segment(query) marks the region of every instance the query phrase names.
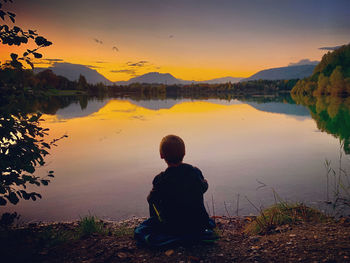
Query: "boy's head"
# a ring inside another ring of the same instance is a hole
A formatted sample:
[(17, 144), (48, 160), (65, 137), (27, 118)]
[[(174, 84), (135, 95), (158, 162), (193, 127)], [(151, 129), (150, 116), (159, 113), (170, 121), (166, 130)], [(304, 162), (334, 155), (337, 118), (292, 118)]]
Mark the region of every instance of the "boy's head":
[(185, 154), (185, 146), (184, 142), (179, 136), (173, 135), (166, 135), (162, 140), (160, 144), (160, 154), (161, 158), (166, 160), (165, 161), (169, 164), (177, 164), (181, 163)]

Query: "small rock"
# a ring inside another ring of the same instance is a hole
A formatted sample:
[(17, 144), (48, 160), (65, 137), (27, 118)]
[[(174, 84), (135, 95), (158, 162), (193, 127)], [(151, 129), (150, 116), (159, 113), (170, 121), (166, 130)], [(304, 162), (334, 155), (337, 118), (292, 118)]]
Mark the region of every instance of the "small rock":
[(171, 256), (174, 252), (174, 250), (170, 249), (171, 250), (167, 250), (165, 253), (166, 256)]
[(127, 254), (123, 252), (119, 252), (117, 255), (118, 257), (122, 259), (127, 257)]
[(256, 236), (252, 236), (251, 238), (250, 236), (250, 240), (253, 242), (257, 242), (261, 239), (260, 238)]
[(289, 237), (296, 237), (296, 234), (290, 234)]

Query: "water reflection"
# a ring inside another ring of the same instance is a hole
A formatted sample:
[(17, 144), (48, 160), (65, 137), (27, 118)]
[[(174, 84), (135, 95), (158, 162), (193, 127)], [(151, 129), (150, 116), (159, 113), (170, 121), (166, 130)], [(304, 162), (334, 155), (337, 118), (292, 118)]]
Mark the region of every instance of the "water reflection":
[(340, 139), (340, 140), (344, 145), (344, 150), (346, 154), (350, 154), (350, 98), (345, 98), (328, 96), (310, 97), (299, 97), (295, 98), (297, 102), (303, 105), (307, 106), (313, 119), (316, 121), (318, 129), (323, 132), (326, 132)]
[[(240, 215), (255, 212), (243, 196), (248, 196), (257, 206), (270, 204), (274, 201), (271, 186), (283, 197), (293, 200), (316, 202), (324, 198), (323, 165), (324, 158), (336, 161), (338, 150), (338, 141), (333, 137), (317, 131), (316, 123), (308, 114), (308, 108), (295, 104), (287, 97), (261, 97), (225, 100), (218, 98), (209, 98), (198, 100), (187, 98), (169, 98), (165, 100), (141, 100), (137, 98), (108, 98), (56, 97), (46, 101), (37, 101), (31, 107), (46, 113), (44, 125), (50, 129), (52, 138), (66, 133), (70, 136), (54, 149), (46, 167), (38, 172), (43, 174), (47, 170), (55, 170), (57, 175), (54, 182), (43, 190), (43, 199), (38, 202), (27, 202), (12, 208), (22, 214), (25, 220), (66, 220), (75, 218), (90, 212), (105, 218), (118, 219), (132, 215), (143, 216), (147, 214), (146, 198), (154, 175), (165, 169), (165, 165), (159, 157), (158, 148), (159, 141), (165, 134), (176, 133), (185, 140), (187, 147), (185, 161), (201, 168), (210, 185), (206, 198), (210, 204), (213, 194), (216, 208), (218, 214), (224, 214), (224, 200), (230, 211), (236, 211), (236, 196), (240, 193)], [(257, 190), (257, 180), (265, 183), (269, 187)], [(349, 115), (343, 116), (349, 120)]]

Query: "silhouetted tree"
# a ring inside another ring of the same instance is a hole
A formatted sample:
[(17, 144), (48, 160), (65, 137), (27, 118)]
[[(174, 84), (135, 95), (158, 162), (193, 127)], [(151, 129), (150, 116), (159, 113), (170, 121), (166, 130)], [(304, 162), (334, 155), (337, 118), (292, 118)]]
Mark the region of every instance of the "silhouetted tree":
[(3, 63), (0, 62), (0, 65), (13, 67), (19, 69), (23, 68), (22, 60), (29, 64), (33, 68), (32, 58), (41, 58), (43, 55), (37, 52), (42, 47), (50, 46), (52, 43), (42, 36), (39, 36), (36, 32), (36, 30), (28, 30), (26, 31), (17, 26), (12, 26), (7, 24), (7, 22), (15, 23), (15, 19), (16, 15), (10, 11), (6, 11), (3, 7), (3, 5), (9, 2), (12, 2), (12, 0), (0, 0), (0, 18), (4, 24), (0, 25), (0, 43), (4, 45), (8, 45), (10, 46), (15, 45), (19, 46), (23, 44), (27, 44), (30, 40), (34, 41), (37, 47), (33, 49), (27, 49), (20, 57), (18, 54), (12, 53), (10, 55), (10, 60)]
[[(48, 154), (48, 150), (58, 140), (55, 140), (50, 143), (45, 142), (44, 138), (47, 134), (48, 129), (44, 129), (39, 125), (41, 113), (29, 114), (24, 110), (19, 110), (20, 106), (13, 103), (20, 94), (15, 93), (11, 94), (1, 94), (0, 113), (0, 205), (4, 206), (9, 202), (13, 204), (17, 204), (21, 198), (27, 200), (31, 199), (35, 201), (38, 197), (41, 198), (39, 193), (26, 191), (27, 185), (31, 184), (39, 186), (49, 184), (49, 178), (54, 176), (53, 171), (49, 171), (46, 177), (41, 177), (34, 175), (37, 166), (42, 166), (45, 164), (44, 157)], [(16, 45), (27, 44), (30, 39), (34, 40), (37, 46), (35, 49), (26, 51), (21, 58), (15, 53), (10, 54), (11, 61), (3, 63), (1, 67), (11, 67), (19, 70), (5, 70), (1, 74), (8, 75), (17, 86), (16, 76), (22, 77), (26, 75), (28, 71), (22, 70), (23, 66), (21, 61), (25, 61), (32, 67), (31, 57), (40, 58), (43, 56), (36, 52), (39, 48), (53, 44), (40, 36), (33, 30), (24, 31), (20, 28), (16, 26), (10, 27), (6, 24), (0, 26), (0, 43), (5, 45)], [(6, 18), (15, 24), (15, 13), (3, 10), (3, 3), (13, 2), (10, 0), (0, 0), (0, 18), (5, 22)], [(27, 78), (25, 77), (20, 84), (22, 85)], [(32, 72), (27, 74), (33, 74)]]

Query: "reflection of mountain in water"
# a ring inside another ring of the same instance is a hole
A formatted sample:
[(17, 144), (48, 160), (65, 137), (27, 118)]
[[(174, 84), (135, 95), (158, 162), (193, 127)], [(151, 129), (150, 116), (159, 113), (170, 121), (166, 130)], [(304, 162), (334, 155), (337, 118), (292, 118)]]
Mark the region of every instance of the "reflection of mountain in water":
[(281, 103), (273, 102), (265, 103), (247, 102), (247, 104), (253, 107), (258, 110), (266, 112), (283, 114), (290, 115), (301, 116), (308, 117), (311, 115), (310, 114), (307, 108), (301, 105), (293, 104)]
[[(277, 102), (266, 102), (268, 103), (240, 101), (236, 99), (232, 100), (214, 99), (208, 99), (204, 100), (200, 100), (215, 104), (224, 105), (247, 104), (258, 110), (266, 112), (282, 114), (293, 116), (306, 117), (310, 116), (310, 114), (306, 107), (300, 105)], [(58, 109), (56, 113), (59, 119), (68, 119), (88, 116), (98, 111), (108, 103), (111, 99), (111, 98), (100, 100), (90, 99), (86, 98), (80, 98), (63, 108)], [(178, 104), (193, 101), (197, 99), (173, 99), (169, 98), (164, 100), (140, 100), (126, 99), (133, 104), (147, 109), (154, 110), (169, 109)]]
[[(148, 109), (152, 110), (169, 109), (176, 105), (185, 102), (195, 101), (191, 99), (167, 99), (165, 100), (137, 100), (139, 101), (133, 100), (128, 100), (132, 103), (138, 106)], [(227, 100), (213, 99), (207, 99), (209, 100), (205, 100), (205, 101), (210, 103), (222, 105), (227, 105), (240, 104), (242, 103), (237, 100), (233, 100), (229, 101)]]
[(84, 106), (81, 105), (83, 105), (81, 101), (77, 102), (75, 102), (64, 108), (60, 109), (57, 110), (56, 114), (59, 119), (69, 119), (83, 117), (88, 116), (96, 112), (97, 112), (108, 103), (111, 99), (108, 99), (104, 100), (88, 100), (88, 104), (87, 102)]

